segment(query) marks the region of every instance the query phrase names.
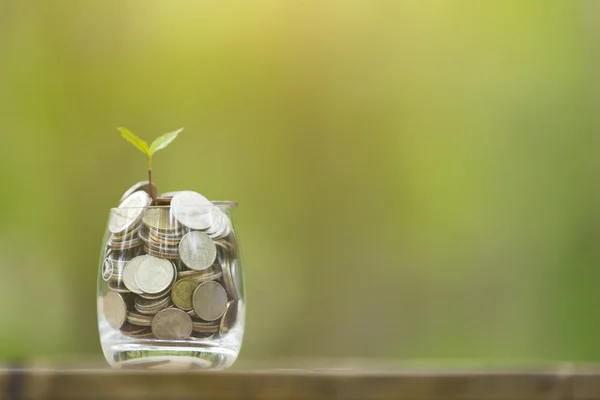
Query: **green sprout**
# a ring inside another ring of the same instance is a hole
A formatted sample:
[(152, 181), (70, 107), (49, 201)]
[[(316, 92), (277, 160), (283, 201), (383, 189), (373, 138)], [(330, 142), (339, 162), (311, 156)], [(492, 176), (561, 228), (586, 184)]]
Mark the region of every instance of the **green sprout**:
[(154, 196), (152, 186), (152, 158), (154, 153), (168, 146), (178, 135), (184, 128), (181, 128), (175, 131), (163, 135), (157, 138), (150, 146), (143, 140), (126, 128), (121, 127), (116, 129), (120, 132), (122, 137), (128, 141), (146, 155), (150, 196), (154, 201)]

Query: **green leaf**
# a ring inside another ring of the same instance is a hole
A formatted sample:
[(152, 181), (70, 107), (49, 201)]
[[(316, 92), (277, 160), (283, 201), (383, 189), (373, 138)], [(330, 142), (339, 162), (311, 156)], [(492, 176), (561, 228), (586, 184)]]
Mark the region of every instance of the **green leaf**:
[(121, 132), (121, 136), (128, 141), (145, 154), (148, 155), (150, 154), (148, 144), (143, 140), (134, 134), (126, 128), (121, 127), (116, 129)]
[(173, 141), (175, 140), (177, 136), (184, 128), (181, 128), (177, 130), (163, 135), (156, 139), (151, 145), (149, 151), (149, 155), (152, 156), (155, 152), (165, 148)]

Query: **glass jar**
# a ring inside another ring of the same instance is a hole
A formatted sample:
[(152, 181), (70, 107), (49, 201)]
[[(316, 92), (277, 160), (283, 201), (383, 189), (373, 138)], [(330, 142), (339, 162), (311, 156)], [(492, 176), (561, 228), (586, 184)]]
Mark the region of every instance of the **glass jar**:
[(111, 210), (100, 259), (97, 300), (100, 341), (106, 359), (114, 367), (137, 366), (151, 368), (193, 367), (207, 369), (223, 369), (231, 366), (238, 356), (244, 331), (245, 307), (241, 255), (235, 230), (231, 221), (230, 210), (237, 204), (233, 202), (218, 202), (196, 205), (187, 203), (171, 204), (168, 195), (163, 206), (158, 198), (149, 207), (129, 207), (125, 203)]

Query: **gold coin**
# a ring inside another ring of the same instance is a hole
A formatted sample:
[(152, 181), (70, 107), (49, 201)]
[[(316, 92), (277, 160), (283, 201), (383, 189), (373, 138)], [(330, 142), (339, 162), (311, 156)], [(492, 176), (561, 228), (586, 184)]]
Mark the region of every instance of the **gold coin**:
[(174, 305), (183, 310), (189, 311), (193, 309), (192, 296), (194, 291), (197, 286), (196, 282), (190, 279), (181, 279), (176, 282), (171, 292), (171, 297)]
[(160, 231), (172, 231), (177, 229), (179, 225), (177, 221), (172, 217), (169, 208), (157, 207), (159, 208), (150, 208), (145, 211), (142, 218), (143, 223), (150, 228)]

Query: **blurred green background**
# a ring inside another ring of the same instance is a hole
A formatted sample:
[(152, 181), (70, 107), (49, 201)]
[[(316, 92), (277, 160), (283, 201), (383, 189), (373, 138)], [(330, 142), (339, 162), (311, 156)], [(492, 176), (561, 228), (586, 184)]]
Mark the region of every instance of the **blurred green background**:
[(161, 192), (191, 188), (213, 199), (238, 200), (234, 215), (244, 253), (248, 308), (245, 340), (240, 360), (261, 360), (280, 357), (376, 357), (380, 358), (600, 360), (599, 264), (600, 78), (600, 3), (596, 1), (288, 1), (218, 2), (190, 1), (80, 1), (38, 2), (5, 0), (0, 3), (0, 252), (1, 280), (0, 359), (68, 356), (101, 356), (95, 314), (97, 262), (109, 210), (130, 185), (145, 178), (144, 156), (120, 138), (115, 126), (125, 126), (150, 141), (161, 134), (185, 126), (178, 140), (154, 158), (154, 175)]

